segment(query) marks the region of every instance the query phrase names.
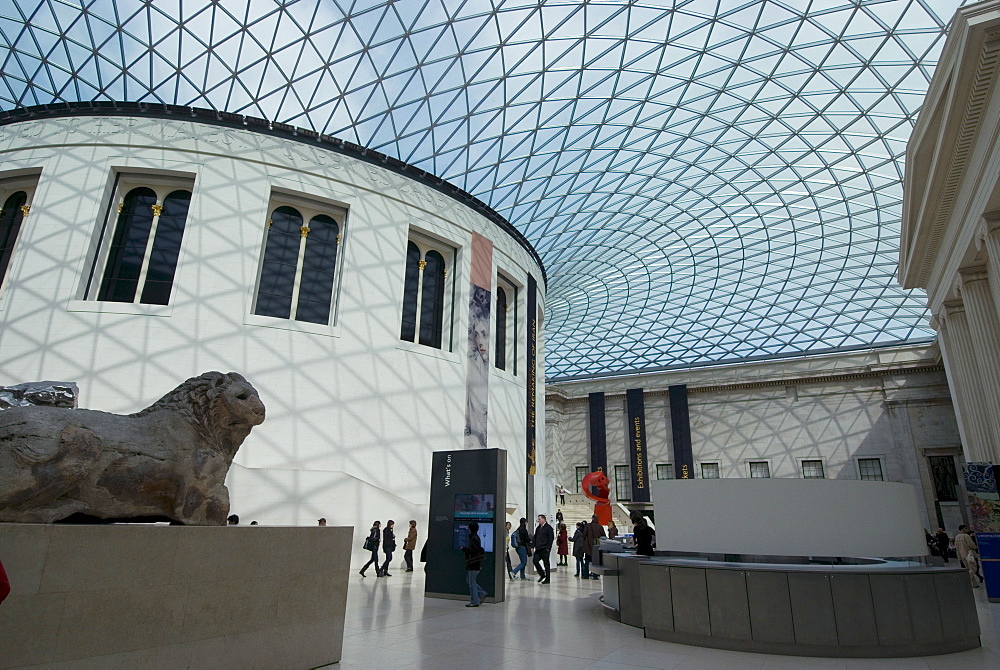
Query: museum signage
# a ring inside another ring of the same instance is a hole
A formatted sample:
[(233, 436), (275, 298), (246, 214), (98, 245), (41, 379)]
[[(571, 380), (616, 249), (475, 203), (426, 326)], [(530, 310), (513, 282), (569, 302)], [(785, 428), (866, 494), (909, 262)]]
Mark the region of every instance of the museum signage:
[(527, 475), (536, 475), (536, 432), (537, 376), (536, 348), (538, 323), (537, 295), (537, 286), (535, 278), (529, 273), (527, 279), (526, 311), (528, 321), (526, 331), (527, 338), (526, 355), (527, 373), (528, 377), (526, 399), (526, 461)]
[(674, 451), (675, 479), (694, 479), (694, 467), (691, 438), (687, 391), (686, 385), (673, 385), (668, 387), (672, 434)]
[(642, 388), (626, 389), (626, 441), (627, 449), (630, 455), (632, 487), (631, 502), (650, 502), (646, 453), (646, 432), (644, 406), (644, 393)]

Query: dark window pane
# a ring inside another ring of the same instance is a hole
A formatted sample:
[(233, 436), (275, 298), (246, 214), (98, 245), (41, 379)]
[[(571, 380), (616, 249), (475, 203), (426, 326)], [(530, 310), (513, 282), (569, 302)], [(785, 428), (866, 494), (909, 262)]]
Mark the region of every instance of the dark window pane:
[(619, 501), (631, 501), (631, 479), (629, 466), (621, 465), (615, 465), (615, 472), (616, 499)]
[(407, 256), (405, 273), (401, 333), (401, 339), (412, 342), (415, 340), (417, 309), (420, 251), (414, 243), (409, 242), (407, 246)]
[(932, 456), (928, 458), (934, 485), (936, 500), (940, 502), (957, 502), (957, 476), (954, 458), (950, 456)]
[(140, 274), (153, 218), (152, 206), (156, 203), (156, 195), (150, 188), (141, 187), (132, 190), (123, 198), (122, 208), (118, 216), (114, 233), (111, 243), (102, 283), (98, 295), (98, 300), (120, 302), (134, 302)]
[(146, 278), (140, 302), (147, 304), (168, 304), (184, 231), (191, 195), (188, 191), (181, 190), (170, 193), (164, 200), (163, 208), (157, 225), (147, 271)]
[(323, 324), (329, 323), (336, 264), (339, 228), (335, 220), (325, 214), (313, 218), (310, 222), (310, 231), (306, 239), (296, 316), (297, 320)]
[(27, 194), (23, 191), (18, 191), (9, 196), (3, 204), (0, 214), (0, 284), (4, 280), (23, 219), (23, 212), (21, 208), (27, 203)]
[(423, 273), (423, 286), (421, 294), (420, 327), (420, 344), (441, 349), (445, 288), (445, 264), (443, 256), (435, 251), (429, 251), (425, 259), (426, 263)]
[(862, 480), (884, 481), (881, 463), (880, 459), (876, 458), (863, 458), (858, 460), (859, 464), (859, 469)]
[(506, 318), (508, 305), (506, 292), (501, 286), (497, 286), (496, 311), (496, 335), (495, 358), (495, 366), (502, 370), (506, 370), (506, 348), (507, 322)]
[(824, 466), (822, 460), (814, 459), (802, 461), (803, 478), (825, 478)]
[(270, 226), (268, 230), (256, 304), (255, 314), (289, 319), (301, 237), (302, 216), (294, 209), (283, 205), (272, 213)]

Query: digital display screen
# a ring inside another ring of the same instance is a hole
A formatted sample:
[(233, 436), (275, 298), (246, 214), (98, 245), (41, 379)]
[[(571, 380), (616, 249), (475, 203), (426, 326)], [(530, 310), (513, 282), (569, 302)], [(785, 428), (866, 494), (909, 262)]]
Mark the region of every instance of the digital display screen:
[[(453, 549), (457, 551), (463, 547), (467, 547), (469, 542), (469, 525), (472, 521), (455, 521), (453, 532)], [(479, 522), (479, 527), (478, 534), (484, 551), (490, 553), (494, 552), (494, 524), (491, 522)]]
[(455, 497), (455, 518), (491, 519), (495, 517), (495, 496), (492, 494), (457, 494)]

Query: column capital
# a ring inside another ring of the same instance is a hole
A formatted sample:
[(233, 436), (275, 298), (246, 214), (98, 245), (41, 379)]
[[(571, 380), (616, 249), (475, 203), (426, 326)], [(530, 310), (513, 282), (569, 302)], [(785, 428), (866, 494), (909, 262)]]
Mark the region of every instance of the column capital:
[(959, 290), (961, 290), (961, 285), (963, 285), (978, 281), (988, 280), (989, 274), (985, 265), (971, 267), (958, 269), (958, 280), (960, 283)]
[(963, 301), (959, 299), (947, 300), (943, 302), (943, 312), (942, 316), (946, 317), (958, 313), (965, 313), (965, 306)]

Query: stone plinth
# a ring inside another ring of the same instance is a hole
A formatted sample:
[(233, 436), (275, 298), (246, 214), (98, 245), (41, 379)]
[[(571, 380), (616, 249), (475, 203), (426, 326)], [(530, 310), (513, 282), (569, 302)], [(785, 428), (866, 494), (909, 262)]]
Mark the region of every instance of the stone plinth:
[(12, 593), (0, 607), (0, 668), (169, 668), (198, 667), (231, 668), (311, 668), (339, 661), (341, 654), (353, 527), (176, 526), (123, 524), (103, 526), (0, 524), (0, 555), (11, 583)]

